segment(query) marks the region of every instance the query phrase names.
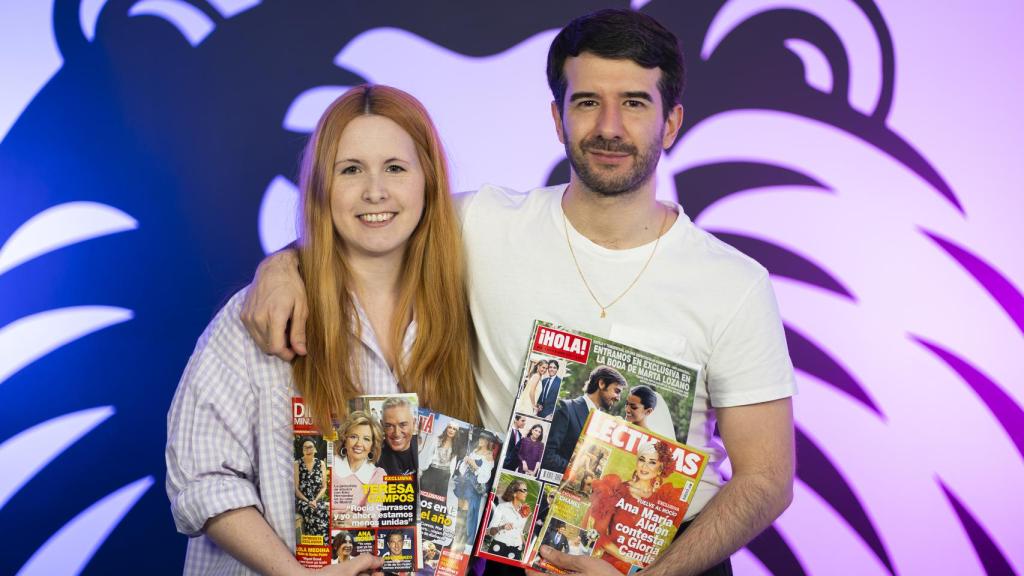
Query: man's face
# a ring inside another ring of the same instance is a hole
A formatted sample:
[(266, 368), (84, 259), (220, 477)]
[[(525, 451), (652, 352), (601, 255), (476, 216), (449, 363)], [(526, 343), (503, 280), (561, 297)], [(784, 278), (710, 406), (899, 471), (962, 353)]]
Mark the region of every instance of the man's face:
[(403, 537), (399, 534), (393, 534), (388, 537), (388, 549), (392, 555), (398, 555), (402, 552)]
[(404, 406), (396, 406), (385, 409), (383, 413), (382, 419), (386, 440), (390, 448), (396, 452), (401, 452), (409, 449), (411, 441), (413, 429), (413, 421), (411, 413), (408, 407)]
[(549, 364), (547, 370), (549, 378), (550, 377), (554, 377), (557, 373), (558, 367), (554, 364)]
[(619, 400), (623, 386), (617, 382), (613, 382), (609, 384), (599, 381), (598, 392), (598, 407), (606, 411), (611, 409)]
[(521, 417), (519, 417), (515, 419), (514, 424), (516, 429), (522, 429), (525, 424), (525, 418)]
[(606, 196), (615, 196), (633, 191), (648, 182), (653, 175), (662, 150), (674, 141), (682, 120), (682, 108), (673, 109), (666, 122), (658, 86), (662, 72), (659, 68), (647, 69), (628, 59), (607, 59), (588, 53), (566, 59), (564, 69), (567, 85), (562, 114), (553, 104), (552, 109), (560, 141), (564, 144), (575, 177), (591, 191)]

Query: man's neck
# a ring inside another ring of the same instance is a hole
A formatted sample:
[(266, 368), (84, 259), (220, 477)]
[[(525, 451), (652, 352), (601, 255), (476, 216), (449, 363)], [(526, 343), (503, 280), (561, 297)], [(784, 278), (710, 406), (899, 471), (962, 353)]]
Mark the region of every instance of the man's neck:
[(657, 202), (653, 179), (635, 190), (611, 197), (599, 194), (590, 190), (573, 174), (562, 200), (562, 207), (568, 221), (579, 233), (595, 243), (606, 248), (618, 250), (632, 248), (652, 242), (675, 221), (675, 212)]

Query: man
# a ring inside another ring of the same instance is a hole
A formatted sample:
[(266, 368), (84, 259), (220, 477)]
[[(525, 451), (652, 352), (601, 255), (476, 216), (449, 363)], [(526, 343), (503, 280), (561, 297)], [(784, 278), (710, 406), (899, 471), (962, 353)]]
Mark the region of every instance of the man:
[[(542, 543), (564, 553), (568, 552), (569, 548), (569, 543), (564, 523), (557, 521), (557, 530), (549, 530)], [(556, 520), (552, 520), (552, 526), (555, 525)]]
[(386, 548), (382, 557), (385, 562), (400, 562), (406, 560), (403, 554), (404, 537), (403, 533), (397, 531), (389, 533), (386, 539)]
[[(477, 340), (476, 370), (484, 423), (492, 427), (508, 420), (516, 390), (506, 384), (521, 382), (522, 347), (536, 317), (701, 366), (686, 442), (710, 452), (710, 464), (695, 494), (679, 538), (643, 573), (648, 576), (732, 573), (727, 557), (765, 529), (791, 501), (794, 457), (791, 398), (795, 390), (784, 334), (766, 269), (692, 224), (678, 205), (657, 202), (654, 175), (661, 151), (673, 145), (682, 125), (683, 60), (675, 36), (650, 17), (626, 10), (604, 10), (572, 20), (556, 37), (549, 52), (547, 68), (555, 130), (570, 159), (570, 184), (521, 194), (489, 185), (462, 199), (460, 206), (470, 274), (470, 303)], [(265, 350), (287, 358), (304, 350), (305, 295), (290, 251), (264, 262), (242, 318)], [(603, 560), (570, 556), (543, 546), (544, 557), (570, 572), (613, 575), (618, 573)], [(718, 467), (725, 455), (710, 435), (717, 426), (732, 466), (732, 478), (724, 486)], [(549, 263), (544, 284), (535, 283), (534, 267), (540, 257)], [(295, 311), (290, 337), (294, 350), (285, 345), (285, 325)]]
[(508, 445), (503, 463), (503, 469), (516, 470), (520, 462), (519, 461), (518, 449), (523, 437), (522, 428), (525, 426), (526, 420), (524, 416), (517, 414), (514, 418)]
[(412, 411), (412, 407), (408, 400), (398, 397), (392, 397), (385, 401), (382, 408), (382, 426), (384, 430), (385, 440), (378, 465), (383, 468), (388, 475), (399, 475), (412, 474), (416, 470), (414, 425), (415, 421)]
[(554, 410), (558, 396), (560, 385), (562, 380), (557, 374), (559, 367), (558, 361), (552, 359), (548, 361), (547, 370), (547, 376), (541, 380), (541, 392), (539, 396), (536, 410), (537, 416), (545, 419), (550, 417)]
[(615, 369), (607, 366), (597, 366), (589, 375), (584, 393), (576, 398), (560, 401), (553, 420), (543, 456), (542, 469), (561, 473), (565, 470), (590, 411), (596, 409), (607, 412), (620, 400), (622, 390), (626, 384), (624, 377)]

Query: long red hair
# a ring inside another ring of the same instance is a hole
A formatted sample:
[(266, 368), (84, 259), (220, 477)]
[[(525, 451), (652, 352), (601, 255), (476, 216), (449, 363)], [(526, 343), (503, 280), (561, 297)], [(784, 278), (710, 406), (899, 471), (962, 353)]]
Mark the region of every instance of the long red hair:
[(306, 147), (299, 182), (303, 207), (298, 250), (301, 273), (308, 291), (309, 311), (306, 328), (308, 354), (295, 360), (292, 369), (296, 385), (321, 430), (329, 430), (332, 417), (341, 420), (347, 413), (347, 400), (362, 393), (355, 355), (360, 354), (358, 322), (353, 301), (351, 272), (342, 257), (344, 241), (335, 231), (331, 213), (330, 194), (338, 142), (347, 125), (356, 117), (375, 114), (394, 121), (413, 138), (425, 177), (425, 203), (422, 218), (407, 243), (399, 291), (399, 303), (387, 338), (400, 359), (404, 332), (414, 317), (417, 323), (417, 336), (408, 357), (394, 368), (402, 391), (418, 393), (420, 405), (475, 424), (479, 419), (471, 360), (471, 325), (465, 286), (465, 265), (460, 229), (450, 194), (448, 171), (443, 147), (429, 115), (418, 99), (400, 90), (382, 85), (363, 85), (351, 89), (334, 101), (321, 117)]

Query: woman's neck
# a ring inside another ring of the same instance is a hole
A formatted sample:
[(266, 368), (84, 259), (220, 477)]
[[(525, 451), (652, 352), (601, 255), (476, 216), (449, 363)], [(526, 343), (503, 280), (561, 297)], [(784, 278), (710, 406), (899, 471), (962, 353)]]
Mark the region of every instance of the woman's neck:
[(365, 458), (357, 460), (353, 460), (353, 459), (349, 457), (348, 462), (350, 470), (354, 472), (358, 470), (368, 460)]
[(376, 337), (377, 343), (388, 365), (394, 370), (398, 356), (398, 351), (392, 349), (391, 332), (399, 297), (402, 259), (400, 255), (386, 257), (368, 258), (352, 258), (347, 263), (352, 273), (354, 291), (363, 309)]

